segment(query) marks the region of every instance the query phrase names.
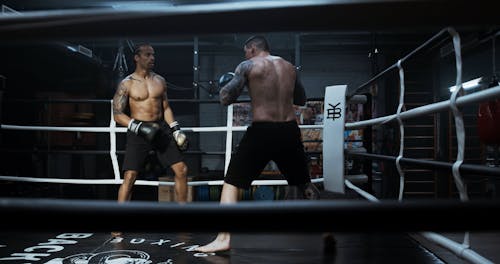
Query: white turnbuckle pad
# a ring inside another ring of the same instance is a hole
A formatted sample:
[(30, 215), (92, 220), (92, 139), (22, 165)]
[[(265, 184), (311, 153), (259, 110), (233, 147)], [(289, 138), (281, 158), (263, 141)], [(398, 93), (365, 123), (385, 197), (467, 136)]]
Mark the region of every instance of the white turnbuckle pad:
[(336, 85), (326, 87), (325, 92), (323, 124), (323, 168), (324, 186), (325, 190), (340, 193), (345, 193), (344, 182), (344, 131), (345, 125), (344, 120), (346, 108), (346, 95), (347, 85)]

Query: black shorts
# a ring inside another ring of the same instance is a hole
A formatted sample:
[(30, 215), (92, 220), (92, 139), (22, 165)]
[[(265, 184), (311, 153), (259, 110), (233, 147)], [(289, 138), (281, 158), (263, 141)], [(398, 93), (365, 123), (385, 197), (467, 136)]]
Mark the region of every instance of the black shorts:
[(295, 120), (287, 122), (253, 122), (248, 128), (231, 158), (226, 177), (225, 182), (233, 185), (239, 188), (248, 189), (251, 185), (252, 181), (259, 177), (262, 171), (269, 161), (273, 160), (290, 185), (301, 185), (310, 182), (308, 166), (308, 159), (305, 153), (303, 144), (301, 140), (301, 132)]
[(146, 159), (152, 150), (155, 152), (159, 162), (163, 167), (169, 166), (178, 162), (183, 161), (183, 156), (178, 148), (176, 143), (171, 134), (170, 127), (163, 121), (157, 121), (161, 128), (158, 133), (161, 133), (154, 142), (150, 143), (141, 136), (136, 135), (133, 132), (127, 131), (127, 137), (126, 148), (122, 171), (132, 170), (141, 172), (144, 170)]

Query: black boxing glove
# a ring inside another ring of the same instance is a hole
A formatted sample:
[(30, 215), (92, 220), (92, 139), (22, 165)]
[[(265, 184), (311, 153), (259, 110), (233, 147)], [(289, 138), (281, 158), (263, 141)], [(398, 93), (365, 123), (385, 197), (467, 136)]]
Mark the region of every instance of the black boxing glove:
[(184, 151), (188, 149), (189, 142), (188, 141), (186, 136), (180, 129), (180, 127), (177, 121), (175, 121), (169, 124), (169, 125), (172, 131), (172, 135), (178, 146), (179, 150)]
[(128, 130), (132, 132), (137, 135), (141, 136), (147, 140), (149, 142), (153, 142), (158, 134), (160, 128), (158, 124), (153, 122), (149, 122), (147, 123), (133, 119), (129, 122), (128, 126)]
[(232, 72), (227, 72), (220, 77), (218, 82), (219, 88), (221, 88), (231, 81), (234, 77), (236, 75)]

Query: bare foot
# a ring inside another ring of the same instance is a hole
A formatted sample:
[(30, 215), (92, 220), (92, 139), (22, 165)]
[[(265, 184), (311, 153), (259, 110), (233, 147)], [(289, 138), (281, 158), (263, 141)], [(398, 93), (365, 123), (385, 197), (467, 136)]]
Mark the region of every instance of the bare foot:
[(225, 251), (231, 250), (230, 249), (230, 235), (227, 233), (219, 233), (219, 234), (215, 240), (208, 244), (197, 248), (196, 247), (195, 251), (206, 253)]

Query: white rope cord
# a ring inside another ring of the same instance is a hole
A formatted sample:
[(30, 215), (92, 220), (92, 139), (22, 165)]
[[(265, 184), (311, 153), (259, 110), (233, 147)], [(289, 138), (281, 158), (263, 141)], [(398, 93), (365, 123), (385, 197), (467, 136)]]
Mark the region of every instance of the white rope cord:
[(452, 93), (450, 99), (450, 107), (452, 111), (454, 118), (456, 130), (457, 142), (457, 155), (456, 160), (452, 167), (452, 173), (458, 190), (462, 201), (467, 201), (468, 197), (464, 183), (460, 174), (459, 167), (463, 163), (464, 155), (465, 133), (462, 114), (458, 108), (456, 102), (459, 94), (463, 93), (462, 80), (462, 66), (461, 53), (460, 38), (457, 32), (452, 29), (448, 29), (453, 38), (453, 43), (455, 51), (456, 63), (456, 69), (457, 73), (456, 78), (456, 89)]
[(405, 174), (400, 164), (401, 159), (403, 158), (404, 146), (404, 126), (401, 117), (401, 113), (404, 107), (404, 96), (405, 92), (404, 79), (404, 70), (402, 66), (402, 61), (401, 59), (397, 61), (397, 66), (399, 73), (399, 88), (400, 86), (399, 102), (396, 114), (390, 117), (392, 118), (384, 120), (381, 124), (385, 124), (395, 119), (398, 121), (400, 143), (399, 146), (399, 153), (396, 159), (395, 163), (398, 173), (400, 177), (399, 191), (398, 200), (402, 202), (404, 192), (405, 182)]
[(399, 125), (400, 135), (400, 139), (399, 154), (396, 160), (396, 167), (400, 176), (399, 198), (398, 196), (399, 201), (402, 201), (403, 197), (405, 181), (405, 174), (400, 164), (400, 160), (403, 158), (404, 146), (404, 126), (401, 117), (401, 113), (404, 106), (404, 95), (405, 91), (404, 80), (404, 71), (401, 65), (401, 60), (399, 60), (397, 64), (399, 70), (400, 84), (400, 90), (399, 103), (396, 115), (397, 120)]
[[(454, 117), (457, 140), (457, 156), (452, 168), (452, 174), (454, 178), (456, 186), (459, 192), (460, 198), (463, 202), (469, 200), (466, 188), (460, 173), (459, 169), (463, 162), (464, 157), (465, 139), (465, 132), (462, 113), (458, 108), (456, 103), (458, 95), (463, 93), (462, 80), (462, 66), (461, 51), (460, 36), (455, 30), (450, 28), (449, 31), (453, 38), (453, 44), (455, 52), (456, 68), (457, 73), (456, 78), (456, 88), (452, 93), (450, 99), (450, 107)], [(464, 233), (464, 239), (462, 245), (464, 247), (470, 247), (469, 231)]]

